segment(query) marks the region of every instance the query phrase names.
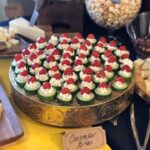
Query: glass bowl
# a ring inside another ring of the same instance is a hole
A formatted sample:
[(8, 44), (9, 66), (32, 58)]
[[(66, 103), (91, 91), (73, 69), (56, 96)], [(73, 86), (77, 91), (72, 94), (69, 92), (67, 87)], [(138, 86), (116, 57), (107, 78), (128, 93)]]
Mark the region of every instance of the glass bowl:
[(136, 56), (140, 58), (145, 58), (150, 57), (150, 12), (144, 12), (142, 13), (141, 13), (130, 23), (126, 26), (126, 28), (128, 35), (129, 35), (132, 42), (135, 48), (136, 52)]
[(134, 19), (139, 11), (141, 6), (141, 1), (143, 0), (85, 0), (86, 8), (89, 15), (94, 22), (100, 26), (110, 30), (114, 30), (122, 27), (126, 25)]

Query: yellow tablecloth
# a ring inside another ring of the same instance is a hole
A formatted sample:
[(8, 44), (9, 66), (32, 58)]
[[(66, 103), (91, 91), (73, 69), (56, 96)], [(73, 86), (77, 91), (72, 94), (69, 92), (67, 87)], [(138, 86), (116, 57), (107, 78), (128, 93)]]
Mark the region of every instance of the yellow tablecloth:
[[(23, 113), (14, 105), (13, 101), (11, 101), (14, 108), (17, 114), (19, 120), (24, 130), (24, 136), (21, 138), (15, 143), (6, 147), (0, 148), (0, 150), (42, 150), (63, 150), (62, 139), (63, 135), (62, 133), (71, 129), (53, 127), (51, 126), (45, 125), (32, 120)], [(9, 81), (8, 71), (12, 60), (4, 59), (6, 60), (0, 60), (0, 81), (3, 85), (6, 91), (9, 98), (11, 99), (11, 95), (10, 97), (11, 91)], [(110, 150), (109, 146), (107, 145), (102, 149), (105, 150)]]

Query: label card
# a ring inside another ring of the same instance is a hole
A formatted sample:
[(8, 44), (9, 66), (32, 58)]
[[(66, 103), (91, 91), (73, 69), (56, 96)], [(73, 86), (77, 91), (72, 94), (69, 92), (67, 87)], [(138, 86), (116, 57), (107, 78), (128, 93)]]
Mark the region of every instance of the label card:
[(79, 129), (76, 130), (65, 132), (65, 135), (63, 137), (63, 141), (64, 149), (67, 150), (94, 150), (98, 148), (103, 148), (106, 144), (106, 135), (105, 130), (101, 127), (93, 127), (89, 128)]

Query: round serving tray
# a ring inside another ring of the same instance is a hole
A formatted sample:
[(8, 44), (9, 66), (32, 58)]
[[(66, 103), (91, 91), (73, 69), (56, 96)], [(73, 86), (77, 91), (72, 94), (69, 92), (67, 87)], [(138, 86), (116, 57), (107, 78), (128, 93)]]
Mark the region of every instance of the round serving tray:
[(134, 89), (134, 83), (133, 79), (127, 90), (126, 90), (122, 92), (115, 92), (113, 91), (111, 98), (103, 100), (96, 100), (94, 104), (85, 106), (80, 106), (75, 103), (69, 106), (62, 106), (55, 102), (51, 103), (45, 103), (39, 100), (39, 98), (35, 95), (27, 95), (24, 90), (18, 87), (15, 81), (15, 76), (12, 70), (13, 69), (10, 69), (9, 74), (12, 90), (12, 95), (15, 102), (18, 107), (29, 116), (33, 119), (43, 123), (55, 126), (66, 127), (77, 127), (93, 125), (107, 121), (112, 119), (116, 116), (118, 115), (126, 109), (129, 105), (132, 99), (132, 97)]

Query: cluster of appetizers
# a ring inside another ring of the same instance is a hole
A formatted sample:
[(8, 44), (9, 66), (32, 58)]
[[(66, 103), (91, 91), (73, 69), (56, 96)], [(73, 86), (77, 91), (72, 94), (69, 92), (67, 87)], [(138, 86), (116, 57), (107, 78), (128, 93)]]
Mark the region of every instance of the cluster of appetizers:
[(73, 103), (73, 101), (84, 105), (93, 103), (95, 99), (103, 99), (111, 96), (112, 90), (122, 91), (128, 88), (132, 77), (133, 67), (133, 62), (129, 58), (129, 52), (126, 47), (127, 46), (122, 45), (118, 46), (117, 41), (112, 40), (102, 37), (97, 41), (93, 34), (90, 34), (84, 39), (81, 33), (78, 33), (71, 37), (66, 33), (59, 36), (52, 35), (48, 42), (42, 37), (38, 38), (36, 42), (31, 44), (19, 54), (15, 55), (15, 57), (12, 63), (12, 68), (14, 71), (16, 83), (22, 88), (24, 88), (27, 93), (37, 93), (41, 100), (50, 102), (56, 100), (62, 104), (65, 105)]
[(136, 76), (135, 82), (136, 80), (136, 84), (142, 88), (142, 90), (144, 90), (147, 95), (150, 95), (150, 58), (145, 58), (147, 59), (138, 59), (134, 61), (134, 65), (136, 70), (135, 74)]

